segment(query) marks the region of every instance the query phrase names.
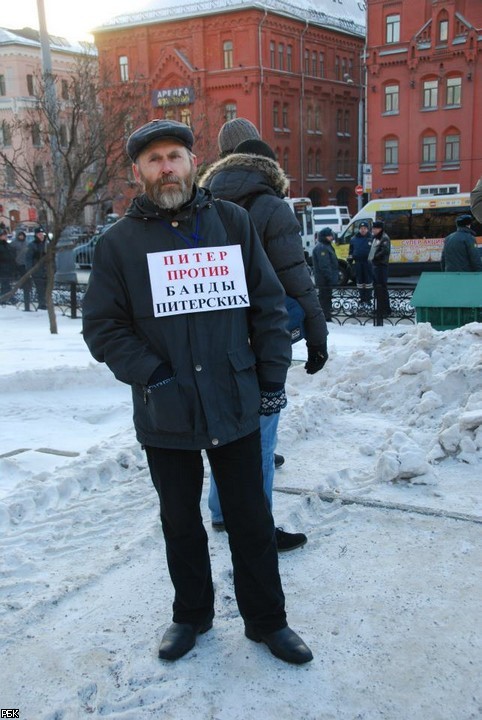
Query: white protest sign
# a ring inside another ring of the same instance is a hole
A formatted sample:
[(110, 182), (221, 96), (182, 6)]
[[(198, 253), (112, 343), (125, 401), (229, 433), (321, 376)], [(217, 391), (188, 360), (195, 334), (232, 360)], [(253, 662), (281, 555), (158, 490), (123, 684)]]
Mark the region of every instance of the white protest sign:
[(205, 312), (217, 310), (249, 307), (249, 299), (240, 245), (228, 246), (200, 248), (167, 251), (147, 254), (148, 265), (152, 295), (154, 316), (158, 317), (196, 312)]

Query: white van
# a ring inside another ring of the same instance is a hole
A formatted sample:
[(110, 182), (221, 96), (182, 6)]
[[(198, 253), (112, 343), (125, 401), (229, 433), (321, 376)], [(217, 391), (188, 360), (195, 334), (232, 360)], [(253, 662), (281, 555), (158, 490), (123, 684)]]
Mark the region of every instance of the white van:
[(330, 227), (334, 232), (338, 234), (342, 233), (348, 225), (351, 219), (347, 206), (326, 206), (322, 207), (313, 207), (313, 218), (315, 225), (315, 231), (318, 231), (326, 227)]

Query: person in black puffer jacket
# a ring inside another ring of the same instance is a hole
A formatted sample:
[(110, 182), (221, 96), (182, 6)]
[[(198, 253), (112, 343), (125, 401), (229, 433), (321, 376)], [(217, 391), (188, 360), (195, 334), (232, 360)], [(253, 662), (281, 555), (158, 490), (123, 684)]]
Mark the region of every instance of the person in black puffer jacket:
[[(308, 352), (308, 360), (304, 367), (309, 375), (322, 369), (328, 357), (327, 346), (327, 325), (304, 256), (298, 221), (283, 198), (288, 187), (288, 181), (270, 146), (258, 139), (250, 137), (236, 146), (234, 152), (213, 164), (200, 179), (199, 184), (211, 190), (214, 197), (229, 200), (247, 209), (263, 245), (265, 251), (287, 295), (296, 299), (305, 311), (304, 325)], [(274, 472), (274, 451), (276, 447), (279, 414), (261, 418), (264, 490), (271, 507)], [(277, 551), (289, 551), (304, 545), (308, 541), (304, 533), (289, 533), (280, 528), (276, 528)], [(209, 498), (213, 527), (223, 529), (223, 518), (215, 484), (212, 479)], [(232, 126), (227, 122), (219, 135), (225, 139), (226, 130)], [(236, 131), (245, 129), (235, 126)]]
[(335, 251), (332, 245), (334, 238), (334, 231), (329, 227), (325, 227), (317, 233), (317, 243), (313, 251), (313, 266), (316, 285), (318, 289), (319, 300), (327, 321), (332, 321), (332, 297), (333, 289), (338, 283), (339, 272), (338, 261)]

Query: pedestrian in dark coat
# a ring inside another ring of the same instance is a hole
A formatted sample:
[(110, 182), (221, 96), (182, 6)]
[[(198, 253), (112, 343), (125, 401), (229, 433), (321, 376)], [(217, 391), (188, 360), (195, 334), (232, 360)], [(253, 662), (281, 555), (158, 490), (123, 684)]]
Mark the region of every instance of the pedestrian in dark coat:
[[(93, 267), (83, 306), (83, 334), (92, 354), (100, 362), (106, 362), (118, 379), (132, 386), (135, 431), (146, 452), (152, 480), (158, 494), (169, 570), (175, 591), (172, 625), (165, 632), (159, 650), (159, 658), (175, 661), (195, 646), (197, 635), (211, 629), (214, 615), (214, 593), (206, 532), (199, 506), (204, 472), (201, 450), (205, 451), (217, 478), (233, 562), (235, 591), (247, 638), (267, 644), (271, 652), (287, 662), (302, 663), (312, 659), (311, 651), (287, 625), (284, 596), (279, 575), (273, 519), (263, 492), (259, 423), (259, 413), (278, 412), (286, 403), (284, 384), (292, 353), (282, 287), (264, 253), (248, 214), (234, 204), (215, 201), (210, 193), (195, 186), (196, 158), (192, 153), (193, 135), (187, 125), (169, 120), (155, 120), (136, 130), (128, 139), (127, 148), (135, 178), (145, 190), (133, 202), (125, 216), (105, 231), (96, 246)], [(229, 231), (219, 215), (221, 202)]]
[(391, 249), (391, 244), (390, 239), (384, 230), (384, 221), (374, 221), (372, 225), (372, 230), (373, 240), (369, 256), (373, 266), (374, 291), (378, 310), (382, 317), (387, 317), (391, 314), (388, 289), (388, 282), (389, 260)]
[(47, 247), (46, 234), (45, 230), (39, 226), (34, 230), (34, 240), (29, 244), (26, 255), (25, 261), (27, 270), (33, 268), (40, 260), (44, 261), (36, 267), (31, 276), (37, 292), (38, 309), (45, 310), (46, 306), (47, 267), (46, 258)]
[(334, 232), (330, 227), (326, 227), (318, 232), (317, 243), (313, 251), (313, 267), (315, 283), (318, 289), (319, 301), (327, 321), (332, 321), (332, 302), (333, 288), (338, 285), (339, 277), (338, 259), (332, 244), (334, 240)]
[[(28, 244), (25, 231), (19, 231), (11, 244), (15, 254), (16, 271), (15, 276), (17, 280), (23, 277), (27, 271), (26, 262), (26, 257), (28, 248)], [(32, 284), (31, 278), (29, 278), (23, 282), (22, 288), (24, 299), (24, 307), (25, 311), (29, 311), (30, 307), (30, 300)]]
[(457, 217), (456, 222), (456, 231), (452, 233), (445, 238), (441, 258), (441, 265), (442, 271), (453, 272), (482, 272), (482, 261), (475, 238), (475, 233), (471, 230), (470, 226), (473, 221), (473, 216), (464, 214)]
[[(226, 156), (212, 165), (200, 179), (200, 184), (210, 189), (214, 196), (237, 203), (248, 210), (269, 260), (287, 295), (297, 300), (305, 312), (304, 326), (308, 353), (308, 360), (304, 367), (310, 375), (322, 369), (328, 357), (326, 324), (304, 256), (298, 221), (284, 198), (288, 185), (288, 180), (269, 145), (257, 138), (249, 137), (234, 148), (234, 152), (229, 154), (233, 133), (238, 138), (243, 132), (252, 133), (252, 124), (243, 124), (243, 117), (226, 122), (219, 134), (220, 144)], [(264, 489), (271, 508), (273, 488), (275, 455), (279, 418), (278, 414), (262, 417), (261, 425)], [(289, 551), (302, 546), (308, 541), (305, 533), (291, 533), (277, 526), (276, 538), (279, 551)], [(214, 528), (221, 529), (225, 526), (215, 482), (212, 477), (208, 501)]]
[(0, 295), (7, 294), (11, 288), (11, 282), (15, 276), (15, 254), (8, 241), (8, 236), (7, 229), (0, 225)]
[(356, 282), (359, 293), (360, 301), (363, 306), (367, 306), (371, 304), (373, 287), (373, 274), (372, 265), (368, 258), (370, 253), (373, 237), (369, 229), (369, 225), (367, 221), (360, 221), (358, 232), (350, 240), (348, 260), (354, 260), (355, 268)]

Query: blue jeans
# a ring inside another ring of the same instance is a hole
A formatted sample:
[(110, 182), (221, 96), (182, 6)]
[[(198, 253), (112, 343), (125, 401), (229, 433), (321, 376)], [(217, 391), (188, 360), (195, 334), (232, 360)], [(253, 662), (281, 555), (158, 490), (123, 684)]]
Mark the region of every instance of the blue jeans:
[[(277, 441), (277, 431), (280, 414), (276, 413), (268, 416), (261, 415), (260, 420), (261, 440), (263, 487), (270, 509), (272, 509), (272, 493), (275, 469), (274, 464), (274, 453)], [(208, 499), (208, 504), (211, 514), (213, 522), (223, 522), (223, 517), (217, 489), (212, 472), (211, 471), (210, 482), (210, 487)]]

